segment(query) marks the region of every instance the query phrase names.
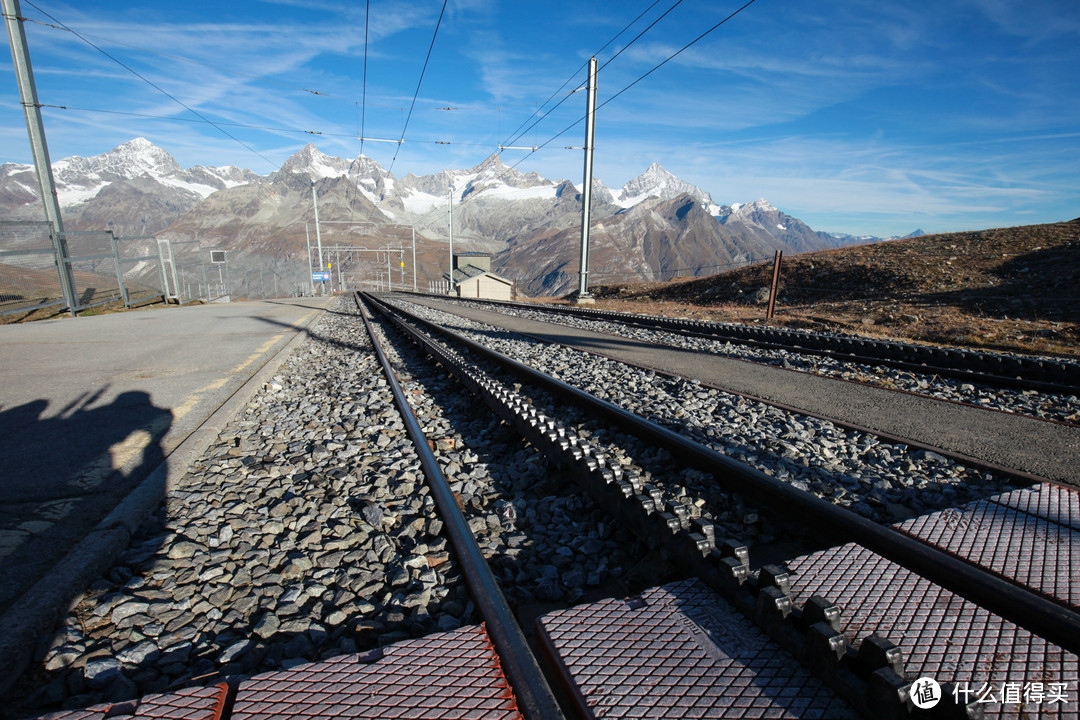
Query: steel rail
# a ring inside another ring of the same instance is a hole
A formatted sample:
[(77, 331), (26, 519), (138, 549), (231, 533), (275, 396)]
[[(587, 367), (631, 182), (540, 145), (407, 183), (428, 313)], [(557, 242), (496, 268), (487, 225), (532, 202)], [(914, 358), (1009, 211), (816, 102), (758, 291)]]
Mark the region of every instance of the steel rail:
[[(584, 318), (596, 318), (649, 330), (663, 330), (688, 336), (829, 357), (844, 361), (872, 365), (885, 365), (921, 374), (938, 375), (1000, 387), (1035, 390), (1048, 393), (1077, 394), (1080, 390), (1080, 368), (1068, 363), (978, 352), (970, 349), (944, 348), (868, 338), (836, 336), (772, 327), (739, 326), (732, 328), (712, 322), (588, 308), (579, 308), (468, 298), (470, 301)], [(1001, 367), (992, 373), (973, 369), (977, 365)], [(950, 360), (959, 364), (943, 364)]]
[(410, 438), (414, 444), (430, 489), (444, 521), (444, 526), (473, 598), (485, 621), (488, 632), (516, 698), (518, 708), (527, 720), (561, 720), (565, 717), (502, 592), (484, 557), (482, 552), (432, 451), (417, 419), (407, 401), (394, 372), (375, 335), (373, 327), (365, 314), (359, 292), (354, 297)]
[(404, 317), (462, 345), (547, 389), (569, 397), (642, 438), (666, 448), (682, 461), (712, 473), (717, 480), (744, 494), (749, 495), (765, 506), (840, 542), (855, 542), (901, 566), (1075, 654), (1080, 654), (1080, 613), (1001, 577), (886, 526), (881, 525), (796, 488), (679, 434), (482, 345), (462, 335), (373, 298), (377, 307)]

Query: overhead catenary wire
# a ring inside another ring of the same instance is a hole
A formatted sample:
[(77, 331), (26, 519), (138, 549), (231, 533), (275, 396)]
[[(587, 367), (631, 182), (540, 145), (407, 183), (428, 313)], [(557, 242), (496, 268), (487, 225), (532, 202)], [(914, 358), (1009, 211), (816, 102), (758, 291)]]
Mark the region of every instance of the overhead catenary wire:
[[(725, 24), (753, 4), (757, 0), (749, 0), (738, 8), (671, 54), (601, 103), (597, 104), (596, 111), (602, 108), (651, 75), (679, 55)], [(587, 116), (583, 115), (543, 143), (539, 144), (532, 150), (498, 177), (503, 177), (539, 150), (543, 149), (568, 132), (584, 120)], [(428, 227), (436, 218), (424, 222), (428, 215), (433, 215), (434, 209), (418, 221), (417, 225), (422, 228)]]
[(623, 94), (689, 48), (719, 28), (754, 3), (757, 0), (748, 0), (747, 2), (732, 12), (720, 21), (709, 28), (656, 65), (620, 90), (599, 105), (597, 109), (601, 108)]
[[(546, 146), (535, 145), (529, 146), (514, 146), (516, 142), (560, 106), (581, 88), (577, 88), (563, 95), (562, 99), (551, 108), (545, 112), (531, 124), (526, 127), (524, 126), (545, 106), (565, 89), (581, 71), (589, 65), (587, 60), (564, 81), (560, 87), (546, 100), (512, 133), (511, 137), (499, 144), (497, 152), (501, 154), (505, 150), (511, 149), (520, 150), (530, 150), (531, 152), (509, 168), (499, 178), (515, 168), (534, 153)], [(593, 55), (598, 55), (614, 43), (660, 2), (660, 0), (655, 0), (596, 51)], [(624, 50), (635, 42), (684, 0), (675, 0), (677, 1), (655, 20), (612, 58), (616, 57)], [(428, 215), (434, 214), (434, 208), (418, 222), (424, 223)], [(565, 148), (569, 149), (580, 149), (578, 148)], [(428, 227), (425, 223), (422, 227)], [(610, 59), (605, 65), (610, 63)], [(568, 130), (564, 130), (560, 135)]]
[[(576, 90), (566, 94), (559, 102), (532, 124), (523, 130), (522, 129), (542, 108), (566, 88), (578, 74), (588, 66), (587, 60), (546, 100), (514, 132), (510, 138), (499, 145), (504, 146), (511, 146), (525, 134), (534, 127), (544, 118), (560, 106)], [(603, 45), (593, 56), (599, 55), (612, 44), (661, 1), (655, 0), (651, 4)], [(617, 56), (656, 24), (660, 20), (684, 0), (678, 0), (675, 4), (652, 23), (629, 44), (617, 53), (612, 59)], [(608, 60), (604, 65), (605, 66), (612, 60)]]
[(217, 123), (188, 105), (155, 83), (97, 45), (73, 29), (69, 28), (56, 18), (35, 4), (31, 0), (27, 0), (27, 4), (33, 7), (44, 15), (117, 64), (179, 105), (215, 128), (223, 134), (262, 159), (276, 169), (279, 165), (262, 154), (230, 133)]
[(367, 78), (367, 67), (369, 44), (370, 0), (367, 0), (365, 12), (364, 62), (363, 67), (362, 94), (362, 113), (361, 122), (358, 134), (360, 138), (360, 154), (363, 155), (364, 137), (366, 126), (366, 100)]
[[(41, 104), (40, 108), (119, 115), (172, 122), (202, 123), (206, 121), (200, 117), (191, 118), (95, 108), (57, 104)], [(271, 132), (305, 134), (325, 137), (358, 138), (352, 133), (342, 133), (308, 129), (253, 125), (251, 124), (217, 121), (216, 124), (222, 126)], [(409, 143), (424, 144), (453, 145), (468, 147), (490, 147), (490, 143), (438, 140), (440, 139), (413, 139)], [(399, 143), (399, 139), (364, 137), (365, 142), (378, 142)]]
[(407, 130), (428, 65), (445, 11), (448, 0), (444, 0), (429, 47), (411, 104), (408, 115), (406, 117), (402, 131), (400, 140), (387, 172), (391, 173), (401, 146), (404, 141)]
[[(308, 88), (274, 79), (263, 75), (241, 71), (175, 54), (163, 52), (96, 34), (79, 32), (82, 37), (100, 40), (106, 43), (173, 60), (206, 68), (234, 76), (247, 78), (286, 89), (311, 95), (350, 102), (359, 107), (361, 103), (360, 99), (333, 92)], [(534, 107), (536, 103), (502, 104), (498, 106), (464, 102), (457, 102), (451, 107), (444, 105), (427, 107), (422, 104), (415, 109), (424, 111), (471, 110), (494, 110), (509, 107)], [(74, 35), (72, 28), (23, 16), (22, 20), (44, 27), (62, 31)], [(365, 93), (364, 104), (382, 108), (400, 108), (398, 104), (373, 102), (367, 101)], [(353, 136), (359, 137), (362, 133), (358, 130)], [(27, 0), (27, 4), (33, 4)]]

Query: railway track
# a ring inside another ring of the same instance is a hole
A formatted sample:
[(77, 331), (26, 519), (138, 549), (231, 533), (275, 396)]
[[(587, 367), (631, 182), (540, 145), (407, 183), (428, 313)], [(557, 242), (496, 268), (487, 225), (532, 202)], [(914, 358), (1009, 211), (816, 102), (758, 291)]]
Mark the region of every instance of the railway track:
[(1049, 358), (919, 344), (782, 328), (656, 316), (567, 306), (471, 299), (465, 300), (439, 296), (439, 300), (495, 309), (524, 317), (543, 317), (546, 321), (568, 323), (602, 332), (612, 332), (738, 358), (867, 383), (974, 404), (982, 404), (1052, 420), (1080, 425), (1080, 363), (1062, 358)]
[[(280, 438), (286, 402), (264, 401), (259, 421), (242, 419), (174, 504), (166, 532), (152, 528), (67, 623), (85, 629), (87, 616), (145, 617), (120, 645), (86, 644), (81, 669), (111, 653), (122, 675), (143, 673), (129, 651), (149, 641), (163, 655), (171, 648), (144, 630), (162, 619), (150, 608), (118, 609), (178, 594), (157, 564), (194, 546), (193, 580), (203, 586), (187, 595), (210, 606), (178, 617), (181, 628), (222, 612), (187, 638), (186, 673), (138, 686), (139, 693), (223, 680), (221, 717), (273, 717), (348, 692), (318, 673), (341, 673), (341, 652), (358, 652), (373, 665), (394, 658), (393, 650), (481, 621), (524, 717), (612, 716), (648, 705), (659, 716), (679, 717), (679, 707), (804, 717), (908, 717), (920, 676), (941, 679), (939, 716), (999, 715), (1042, 709), (1064, 718), (1076, 707), (1077, 591), (1072, 576), (1079, 550), (1080, 506), (1074, 491), (952, 461), (789, 415), (772, 419), (756, 408), (752, 425), (776, 422), (783, 428), (767, 452), (745, 451), (736, 460), (716, 449), (745, 444), (737, 433), (718, 443), (714, 418), (726, 414), (720, 393), (685, 380), (615, 376), (599, 400), (566, 382), (552, 382), (522, 363), (502, 361), (481, 345), (522, 343), (499, 330), (475, 328), (454, 335), (377, 298), (364, 298), (373, 320), (362, 336), (356, 310), (342, 305), (318, 352), (295, 365), (339, 404), (332, 414), (308, 396), (289, 408), (310, 413), (303, 441)], [(220, 490), (227, 481), (267, 484), (245, 524), (304, 515), (270, 538), (239, 527), (227, 533), (206, 508), (237, 509)], [(238, 594), (222, 595), (215, 572), (246, 545), (286, 547), (247, 557), (254, 587), (284, 590), (256, 594), (252, 607), (223, 623)], [(967, 692), (972, 684), (1027, 682), (1069, 694), (1074, 703), (981, 703)], [(887, 521), (889, 471), (856, 476), (877, 461), (928, 482), (910, 489), (938, 496)], [(681, 637), (678, 657), (698, 657), (698, 681), (665, 683), (672, 666), (646, 649)], [(672, 386), (651, 419), (616, 404), (618, 396), (664, 382)], [(838, 457), (814, 467), (796, 460), (800, 432)], [(1013, 533), (1007, 561), (985, 542), (989, 530)], [(306, 615), (311, 619), (284, 633), (269, 620)], [(718, 688), (722, 673), (740, 667), (743, 679)], [(359, 373), (364, 381), (335, 386), (337, 372)], [(303, 495), (322, 492), (312, 509)], [(535, 343), (521, 354), (541, 356)], [(953, 657), (959, 643), (971, 656)], [(263, 692), (275, 682), (281, 697)]]

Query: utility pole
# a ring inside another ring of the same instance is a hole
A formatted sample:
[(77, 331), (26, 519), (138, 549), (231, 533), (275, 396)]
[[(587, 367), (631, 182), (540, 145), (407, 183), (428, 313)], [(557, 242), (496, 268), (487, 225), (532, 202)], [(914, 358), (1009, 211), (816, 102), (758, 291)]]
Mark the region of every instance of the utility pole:
[(18, 0), (2, 0), (2, 8), (30, 142), (32, 154), (46, 219), (51, 225), (52, 241), (61, 289), (70, 314), (75, 316), (76, 292), (72, 270), (67, 260), (69, 256), (62, 221), (58, 196), (55, 188), (42, 118)]
[[(323, 258), (317, 199), (317, 195), (314, 181), (312, 180), (311, 187), (313, 202), (316, 233), (320, 279), (325, 269)], [(325, 281), (320, 280), (320, 290), (325, 292)]]
[(452, 212), (453, 198), (453, 187), (451, 186), (449, 193), (449, 232), (450, 266), (448, 289), (448, 294), (452, 294), (454, 287), (453, 273), (454, 267), (453, 240), (453, 216)]
[(305, 223), (306, 242), (307, 250), (307, 260), (309, 271), (310, 284), (312, 297), (315, 295), (314, 277), (312, 271), (311, 258), (310, 232), (308, 223)]
[(588, 292), (588, 268), (589, 232), (591, 205), (591, 188), (592, 184), (597, 78), (597, 58), (591, 57), (589, 64), (587, 94), (586, 137), (585, 145), (584, 174), (582, 197), (582, 220), (579, 282), (577, 304), (590, 304), (595, 301)]
[(413, 290), (415, 294), (417, 291), (417, 276), (416, 253), (415, 227), (411, 227), (412, 233), (412, 263), (413, 285)]
[(392, 292), (392, 286), (391, 263), (391, 250), (388, 242), (387, 249), (387, 262), (388, 284), (388, 292)]

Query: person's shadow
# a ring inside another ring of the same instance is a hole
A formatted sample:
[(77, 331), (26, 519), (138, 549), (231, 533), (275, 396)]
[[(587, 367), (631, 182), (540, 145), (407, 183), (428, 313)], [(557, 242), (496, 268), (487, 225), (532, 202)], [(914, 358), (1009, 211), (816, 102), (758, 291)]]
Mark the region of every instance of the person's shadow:
[(46, 416), (49, 401), (42, 399), (0, 410), (0, 605), (0, 616), (71, 550), (153, 470), (165, 460), (160, 441), (173, 422), (172, 411), (155, 406), (147, 392), (131, 391), (119, 394), (110, 402), (100, 404), (109, 389), (105, 386), (92, 393), (85, 393), (56, 413)]

